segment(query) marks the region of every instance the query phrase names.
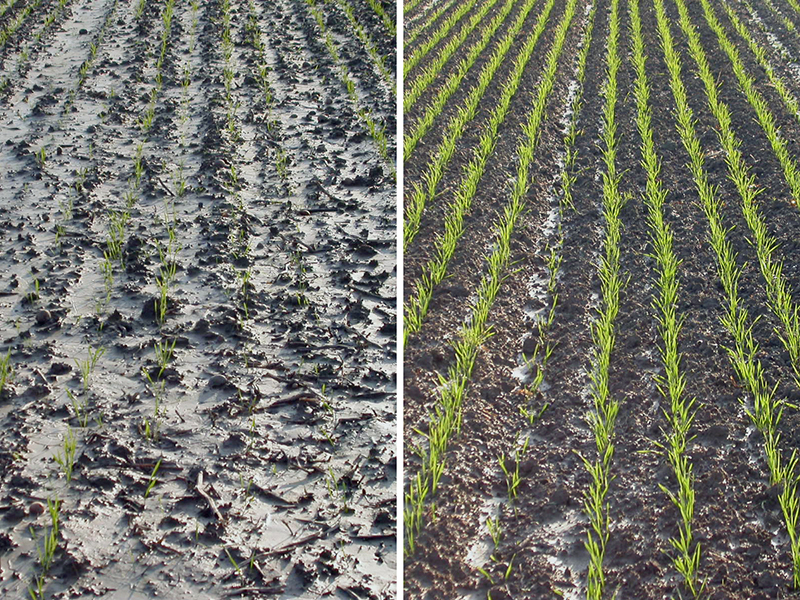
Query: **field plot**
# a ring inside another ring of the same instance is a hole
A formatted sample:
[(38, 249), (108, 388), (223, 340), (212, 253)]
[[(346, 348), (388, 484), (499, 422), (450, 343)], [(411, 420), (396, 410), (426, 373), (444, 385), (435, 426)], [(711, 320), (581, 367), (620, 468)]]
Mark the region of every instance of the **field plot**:
[(411, 0), (406, 2), (405, 87), (404, 300), (405, 585), (407, 598), (790, 598), (800, 593), (800, 469), (796, 452), (800, 443), (800, 144), (800, 5), (794, 0)]
[(0, 596), (7, 598), (264, 598), (394, 598), (396, 589), (396, 321), (394, 5), (383, 0), (7, 0), (0, 5), (0, 223), (2, 244), (0, 296)]

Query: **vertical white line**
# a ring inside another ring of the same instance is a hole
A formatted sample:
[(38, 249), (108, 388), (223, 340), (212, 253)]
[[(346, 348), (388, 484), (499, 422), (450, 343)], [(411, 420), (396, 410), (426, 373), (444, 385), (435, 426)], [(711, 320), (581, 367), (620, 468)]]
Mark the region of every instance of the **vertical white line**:
[(396, 0), (396, 80), (397, 84), (396, 123), (396, 137), (397, 207), (396, 211), (397, 227), (397, 329), (397, 492), (397, 598), (402, 598), (404, 586), (403, 571), (404, 543), (404, 523), (403, 519), (404, 495), (403, 467), (404, 463), (403, 420), (403, 383), (404, 379), (403, 358), (403, 272), (403, 184), (404, 180), (403, 147), (404, 116), (402, 106), (404, 94), (403, 75), (403, 45), (404, 39), (403, 0)]

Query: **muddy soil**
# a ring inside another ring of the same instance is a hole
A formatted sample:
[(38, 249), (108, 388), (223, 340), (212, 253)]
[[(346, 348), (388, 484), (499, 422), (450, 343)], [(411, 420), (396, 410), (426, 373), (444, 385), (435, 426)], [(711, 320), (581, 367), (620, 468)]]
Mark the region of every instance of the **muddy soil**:
[[(589, 554), (584, 547), (588, 522), (581, 504), (590, 479), (579, 456), (594, 457), (597, 449), (586, 419), (590, 409), (591, 322), (596, 318), (600, 287), (596, 269), (603, 234), (601, 124), (610, 2), (599, 1), (579, 119), (573, 196), (575, 211), (567, 210), (561, 222), (564, 241), (555, 320), (547, 334), (554, 348), (539, 389), (531, 396), (526, 358), (533, 347), (536, 321), (546, 305), (547, 249), (552, 240), (568, 102), (574, 86), (578, 33), (570, 33), (536, 159), (526, 212), (512, 239), (512, 264), (490, 316), (494, 334), (481, 348), (464, 404), (462, 429), (449, 446), (445, 474), (436, 495), (435, 521), (429, 513), (414, 554), (405, 561), (405, 590), (407, 598), (502, 598), (585, 597)], [(641, 2), (656, 147), (663, 162), (662, 180), (669, 193), (665, 209), (681, 264), (680, 311), (686, 315), (680, 341), (688, 395), (698, 402), (688, 455), (694, 464), (696, 499), (694, 533), (702, 548), (700, 571), (710, 598), (793, 598), (791, 559), (780, 510), (757, 433), (743, 409), (744, 393), (735, 378), (725, 349), (733, 342), (721, 323), (723, 297), (707, 238), (708, 227), (686, 164), (688, 159), (675, 128), (674, 105), (651, 2)], [(622, 213), (623, 288), (611, 368), (611, 392), (620, 403), (610, 490), (610, 538), (605, 561), (608, 597), (637, 599), (688, 596), (673, 565), (669, 538), (676, 535), (679, 514), (658, 485), (674, 486), (674, 476), (657, 447), (668, 426), (654, 376), (664, 373), (659, 356), (659, 335), (653, 307), (655, 268), (642, 196), (645, 182), (636, 127), (627, 2), (620, 2), (619, 140), (618, 164), (623, 171), (622, 191), (630, 197)], [(526, 108), (521, 106), (503, 129), (446, 280), (434, 294), (426, 324), (404, 351), (404, 438), (407, 447), (425, 442), (414, 429), (425, 431), (437, 398), (438, 374), (445, 374), (454, 359), (450, 343), (469, 314), (491, 245), (494, 224), (516, 170), (513, 155)], [(755, 255), (736, 191), (729, 181), (713, 118), (678, 23), (674, 3), (666, 2), (711, 180), (718, 187), (739, 264), (744, 267), (740, 291), (753, 317), (760, 316), (754, 330), (768, 378), (792, 404), (800, 399), (787, 354), (775, 333)], [(778, 240), (787, 273), (797, 273), (796, 251), (800, 217), (774, 157), (699, 6), (689, 8), (721, 87), (722, 98), (734, 110), (736, 131), (763, 195), (761, 207), (771, 232)], [(405, 292), (408, 296), (441, 226), (443, 207), (460, 180), (459, 169), (451, 168), (419, 235), (407, 252)], [(512, 507), (498, 457), (518, 447), (518, 436), (528, 437), (531, 446), (520, 466), (522, 482)], [(797, 448), (797, 412), (787, 408), (781, 427), (784, 452)], [(535, 57), (518, 94), (530, 102), (542, 60)], [(519, 414), (519, 407), (548, 407), (532, 428)], [(484, 522), (498, 517), (504, 535), (496, 547)], [(781, 113), (780, 125), (794, 138), (798, 126)], [(406, 473), (416, 474), (417, 458), (406, 450)], [(764, 94), (776, 115), (782, 109), (771, 89)], [(796, 277), (790, 276), (793, 298), (800, 300)], [(425, 161), (406, 180), (406, 194)], [(772, 63), (782, 60), (778, 48), (770, 48)], [(763, 73), (757, 73), (758, 85), (766, 90)], [(780, 35), (787, 48), (792, 37)], [(755, 61), (745, 63), (755, 73)]]
[[(358, 114), (365, 107), (386, 130), (393, 157), (395, 100), (338, 4), (318, 2), (325, 25), (356, 83), (359, 107), (351, 101), (307, 2), (296, 0), (271, 2), (176, 0), (170, 30), (165, 31), (165, 0), (105, 1), (73, 0), (36, 44), (36, 27), (23, 27), (2, 50), (3, 77), (9, 81), (0, 98), (0, 236), (0, 351), (11, 369), (0, 400), (0, 596), (20, 598), (40, 579), (47, 598), (266, 598), (393, 598), (396, 594), (396, 268), (395, 179)], [(395, 46), (365, 1), (353, 0), (356, 16), (382, 52)], [(57, 542), (49, 570), (42, 567), (45, 539), (53, 526), (49, 509), (59, 502)], [(44, 1), (33, 22), (40, 22), (51, 3)]]

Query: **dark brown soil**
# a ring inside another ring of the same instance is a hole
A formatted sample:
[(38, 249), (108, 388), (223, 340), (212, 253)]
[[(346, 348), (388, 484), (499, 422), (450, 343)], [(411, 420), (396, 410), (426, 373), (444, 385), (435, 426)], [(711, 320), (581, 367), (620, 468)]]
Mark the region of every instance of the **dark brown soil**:
[[(569, 598), (585, 597), (588, 554), (583, 545), (588, 523), (581, 506), (589, 477), (578, 455), (594, 458), (597, 449), (585, 418), (591, 408), (587, 370), (592, 362), (590, 324), (595, 317), (600, 289), (596, 268), (603, 231), (600, 133), (609, 1), (599, 2), (587, 71), (573, 192), (576, 211), (563, 215), (564, 242), (556, 316), (548, 335), (555, 348), (538, 395), (531, 399), (518, 375), (524, 367), (522, 351), (534, 328), (530, 313), (543, 305), (533, 291), (546, 273), (544, 253), (551, 234), (547, 226), (559, 169), (564, 113), (584, 11), (578, 12), (549, 107), (525, 214), (512, 239), (512, 266), (491, 312), (494, 335), (481, 349), (464, 405), (462, 430), (450, 444), (444, 478), (436, 497), (435, 522), (429, 513), (415, 553), (405, 559), (405, 591), (408, 598), (552, 598), (556, 589)], [(681, 343), (688, 395), (697, 399), (697, 412), (688, 453), (694, 465), (696, 500), (694, 531), (703, 551), (700, 570), (710, 598), (778, 598), (791, 596), (791, 559), (775, 491), (771, 490), (760, 438), (742, 409), (743, 391), (736, 381), (725, 348), (733, 342), (720, 322), (722, 294), (707, 238), (708, 230), (687, 165), (688, 159), (674, 126), (674, 105), (651, 2), (641, 2), (656, 146), (663, 163), (662, 180), (669, 193), (665, 209), (681, 264), (680, 311), (685, 315)], [(622, 192), (630, 197), (622, 213), (623, 290), (611, 367), (611, 393), (620, 402), (609, 496), (611, 535), (605, 561), (608, 597), (639, 599), (687, 596), (672, 562), (669, 538), (677, 534), (678, 512), (658, 486), (674, 487), (674, 476), (654, 443), (664, 440), (666, 407), (653, 379), (661, 373), (658, 330), (652, 306), (654, 267), (643, 198), (645, 176), (640, 161), (629, 49), (627, 3), (620, 2), (620, 52), (624, 59), (619, 75), (619, 167), (624, 171)], [(427, 322), (405, 351), (405, 447), (423, 441), (414, 429), (425, 430), (436, 401), (436, 373), (445, 373), (454, 356), (449, 344), (468, 315), (493, 234), (496, 215), (508, 197), (508, 181), (515, 173), (514, 151), (543, 62), (542, 55), (530, 67), (495, 152), (480, 187), (448, 279), (435, 292)], [(666, 2), (682, 58), (684, 76), (713, 183), (718, 185), (738, 262), (744, 267), (740, 291), (752, 317), (760, 317), (753, 330), (770, 380), (791, 403), (800, 399), (786, 354), (773, 329), (779, 324), (767, 309), (764, 287), (735, 189), (729, 181), (712, 114), (678, 25), (675, 4)], [(800, 300), (796, 254), (800, 220), (779, 166), (697, 2), (689, 9), (732, 112), (746, 159), (763, 190), (761, 209), (780, 248), (795, 299)], [(441, 223), (445, 204), (460, 181), (460, 170), (452, 167), (419, 235), (406, 254), (406, 295), (410, 294)], [(506, 483), (496, 458), (513, 451), (518, 433), (530, 437), (531, 448), (521, 466), (522, 485), (513, 509), (506, 498)], [(752, 59), (746, 60), (788, 139), (800, 133)], [(785, 453), (797, 447), (797, 412), (787, 408), (781, 427)], [(505, 536), (496, 550), (484, 525), (487, 517), (499, 514)], [(519, 405), (549, 406), (532, 429), (518, 414)], [(405, 451), (407, 475), (417, 473), (416, 457)], [(422, 159), (406, 182), (411, 186), (426, 161)], [(473, 129), (479, 134), (484, 123), (479, 116)], [(560, 11), (550, 18), (554, 30)], [(736, 39), (743, 56), (749, 51)]]

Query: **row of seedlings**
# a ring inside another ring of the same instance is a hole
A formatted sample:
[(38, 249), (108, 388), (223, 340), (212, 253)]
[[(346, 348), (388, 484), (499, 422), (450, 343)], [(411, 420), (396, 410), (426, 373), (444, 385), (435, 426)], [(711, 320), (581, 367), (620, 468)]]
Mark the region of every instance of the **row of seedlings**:
[(658, 443), (672, 469), (677, 489), (659, 485), (679, 512), (678, 533), (669, 540), (675, 553), (671, 557), (674, 567), (682, 577), (686, 590), (694, 598), (698, 598), (703, 590), (699, 569), (701, 561), (701, 544), (696, 541), (693, 528), (695, 500), (693, 464), (687, 453), (687, 446), (692, 438), (691, 431), (696, 411), (695, 400), (686, 397), (686, 374), (681, 365), (680, 339), (683, 320), (679, 307), (680, 291), (679, 269), (681, 264), (675, 253), (673, 232), (666, 219), (664, 206), (668, 193), (660, 178), (662, 163), (655, 147), (650, 100), (650, 88), (646, 70), (647, 57), (644, 44), (638, 0), (628, 0), (632, 46), (631, 60), (635, 69), (634, 95), (637, 107), (636, 124), (641, 140), (641, 163), (647, 175), (643, 199), (646, 206), (652, 253), (655, 258), (654, 296), (652, 305), (660, 336), (659, 350), (664, 374), (656, 377), (658, 389), (668, 409), (664, 413), (668, 426), (664, 434), (664, 441)]
[(265, 117), (268, 134), (275, 144), (275, 166), (285, 191), (289, 194), (291, 187), (289, 181), (289, 167), (293, 160), (285, 148), (284, 135), (280, 129), (280, 123), (272, 117), (272, 113), (274, 106), (274, 95), (269, 79), (270, 69), (267, 62), (266, 47), (253, 0), (249, 0), (249, 9), (247, 30), (249, 35), (248, 40), (256, 52), (255, 75), (265, 106)]
[[(403, 5), (403, 9), (404, 15), (411, 12), (419, 5), (422, 0), (405, 0)], [(409, 17), (412, 18), (414, 17)]]
[[(770, 44), (774, 50), (778, 52), (782, 60), (788, 62), (792, 62), (792, 55), (784, 44), (779, 40), (774, 31), (770, 30), (765, 22), (758, 13), (755, 7), (747, 0), (741, 0), (741, 5), (749, 14), (750, 23), (754, 22), (756, 27), (768, 38)], [(789, 21), (790, 28), (784, 22), (783, 27), (793, 33), (795, 38), (800, 40), (800, 34), (794, 29), (794, 25)]]
[(9, 42), (13, 40), (16, 33), (26, 21), (31, 14), (38, 9), (43, 0), (33, 0), (17, 13), (4, 28), (0, 32), (0, 49), (4, 48)]
[[(28, 588), (28, 593), (32, 600), (45, 600), (45, 589), (50, 569), (53, 565), (60, 538), (60, 521), (63, 502), (58, 492), (47, 500), (47, 511), (50, 517), (50, 527), (46, 529), (40, 540), (31, 526), (31, 528), (39, 565)], [(99, 360), (106, 350), (102, 347), (96, 349), (88, 347), (88, 356), (84, 360), (73, 359), (81, 374), (82, 388), (77, 394), (69, 390), (67, 392), (75, 412), (75, 419), (80, 430), (85, 432), (89, 425), (88, 398), (90, 394), (91, 378)], [(70, 485), (76, 474), (78, 451), (78, 437), (70, 424), (62, 438), (60, 446), (53, 455), (53, 460), (58, 466), (59, 471), (64, 475), (65, 487)], [(96, 415), (96, 421), (102, 426), (102, 415)]]
[(367, 3), (381, 21), (391, 39), (396, 39), (396, 25), (393, 18), (387, 12), (381, 1), (383, 0), (366, 0)]
[[(729, 350), (729, 358), (737, 376), (751, 397), (743, 400), (746, 412), (763, 437), (763, 447), (770, 473), (770, 483), (782, 486), (779, 498), (793, 557), (795, 587), (800, 583), (800, 541), (797, 534), (797, 524), (800, 513), (797, 496), (796, 452), (787, 461), (780, 450), (780, 435), (777, 430), (783, 413), (785, 401), (775, 397), (776, 387), (769, 385), (762, 363), (757, 357), (759, 349), (752, 332), (752, 320), (739, 292), (739, 282), (742, 270), (736, 263), (736, 255), (722, 219), (720, 198), (709, 180), (708, 173), (704, 166), (704, 154), (695, 126), (694, 118), (681, 76), (681, 62), (673, 40), (663, 0), (655, 0), (656, 15), (663, 53), (670, 73), (670, 83), (676, 108), (676, 126), (690, 159), (689, 165), (709, 227), (708, 239), (716, 257), (717, 273), (724, 290), (722, 323), (733, 339), (734, 345)], [(714, 79), (699, 46), (696, 35), (687, 35), (691, 52), (698, 63), (700, 75), (706, 88), (709, 104), (721, 126), (719, 137), (730, 135), (731, 115), (727, 107), (720, 102)], [(690, 24), (683, 18), (682, 26), (686, 27)], [(744, 173), (738, 173), (738, 177), (750, 178)]]
[[(482, 135), (472, 161), (464, 168), (462, 180), (457, 189), (455, 199), (445, 216), (444, 235), (436, 239), (434, 256), (423, 268), (423, 273), (413, 286), (414, 292), (407, 302), (404, 320), (404, 341), (408, 341), (410, 336), (420, 331), (428, 311), (435, 288), (445, 279), (450, 261), (464, 232), (464, 219), (469, 212), (480, 181), (484, 174), (488, 160), (498, 140), (499, 130), (507, 115), (511, 100), (517, 90), (520, 78), (525, 70), (540, 36), (546, 30), (548, 11), (546, 9), (513, 67), (512, 74), (502, 91), (500, 101), (490, 117), (489, 130)], [(500, 63), (502, 57), (498, 52), (496, 63)], [(455, 149), (453, 145), (452, 150), (448, 147), (449, 156)], [(459, 128), (464, 131), (468, 123)], [(547, 7), (553, 7), (552, 1)], [(473, 109), (477, 111), (477, 103)]]
[[(505, 3), (495, 17), (484, 28), (479, 40), (471, 46), (456, 68), (449, 76), (445, 84), (439, 88), (433, 105), (429, 106), (425, 114), (428, 119), (435, 118), (442, 110), (447, 100), (453, 93), (505, 20), (516, 2), (512, 0)], [(404, 92), (403, 107), (404, 113), (408, 113), (437, 77), (445, 63), (456, 51), (460, 51), (465, 39), (451, 38), (439, 58), (431, 64), (426, 64), (423, 68), (422, 72), (413, 82), (405, 85)], [(406, 138), (415, 146), (424, 133), (423, 121), (418, 121), (415, 125), (415, 134)], [(403, 151), (407, 159), (414, 147)]]
[[(482, 137), (473, 159), (464, 169), (464, 177), (456, 192), (456, 197), (445, 217), (444, 235), (436, 239), (434, 256), (423, 268), (423, 273), (413, 286), (414, 292), (407, 302), (404, 319), (404, 341), (408, 341), (412, 335), (420, 331), (426, 317), (435, 288), (445, 279), (450, 261), (464, 232), (464, 218), (469, 213), (479, 182), (485, 171), (488, 160), (498, 139), (500, 125), (505, 121), (511, 99), (516, 92), (519, 78), (526, 68), (540, 35), (545, 31), (552, 1), (545, 8), (534, 30), (513, 67), (512, 76), (504, 87), (499, 105), (490, 117), (490, 129)], [(428, 197), (433, 198), (439, 182), (444, 174), (443, 158), (448, 161), (454, 152), (457, 139), (452, 135), (447, 141), (446, 151), (438, 155), (434, 164), (435, 170), (429, 170), (426, 175), (436, 179), (429, 179)], [(470, 112), (477, 112), (479, 93), (485, 91), (491, 80), (487, 77), (481, 80), (487, 85), (475, 89), (470, 97)], [(500, 66), (507, 47), (504, 43), (497, 50), (488, 66)], [(461, 134), (465, 133), (468, 122), (464, 120), (469, 114), (461, 110), (458, 115), (459, 119), (453, 123)], [(506, 40), (510, 47), (516, 28), (508, 33)], [(517, 22), (520, 28), (527, 13), (523, 12)]]
[[(586, 68), (592, 38), (597, 3), (591, 5), (579, 46), (580, 50), (576, 60), (573, 79), (576, 83), (576, 87), (571, 87), (565, 105), (564, 119), (567, 123), (563, 144), (563, 164), (555, 179), (554, 196), (555, 227), (548, 235), (544, 256), (548, 274), (545, 293), (548, 303), (535, 318), (532, 338), (535, 344), (532, 351), (523, 353), (527, 379), (525, 397), (530, 400), (517, 408), (524, 421), (516, 437), (509, 462), (504, 454), (497, 458), (506, 482), (508, 505), (514, 508), (514, 518), (517, 512), (514, 503), (519, 494), (521, 485), (520, 464), (528, 453), (533, 428), (550, 405), (546, 402), (538, 407), (534, 406), (532, 399), (536, 398), (544, 378), (546, 367), (554, 349), (549, 330), (556, 316), (560, 270), (564, 243), (563, 221), (567, 211), (574, 210), (572, 199), (572, 187), (576, 179), (574, 171), (577, 152), (575, 146), (582, 107)], [(494, 552), (490, 557), (491, 563), (479, 569), (493, 586), (496, 580), (507, 581), (513, 569), (513, 561), (518, 552), (513, 553), (505, 568), (499, 558), (505, 528), (500, 515), (487, 518), (486, 527), (493, 544)]]
[[(742, 202), (742, 211), (754, 239), (761, 272), (764, 279), (770, 309), (780, 322), (783, 330), (778, 336), (790, 356), (796, 386), (800, 387), (800, 306), (793, 300), (787, 278), (783, 273), (783, 265), (776, 255), (779, 242), (770, 234), (756, 202), (758, 192), (754, 185), (754, 178), (750, 178), (736, 136), (732, 134), (719, 137), (727, 155), (731, 178), (736, 183)], [(731, 45), (712, 13), (706, 12), (709, 23), (719, 36), (720, 43), (727, 51), (741, 86), (750, 101), (783, 169), (784, 176), (791, 189), (795, 205), (800, 197), (800, 175), (795, 162), (788, 154), (787, 142), (781, 135), (763, 98), (753, 85), (753, 78), (747, 75), (735, 49)], [(779, 78), (771, 78), (774, 87), (779, 93), (795, 116), (800, 119), (800, 107)], [(763, 57), (763, 49), (750, 39), (757, 56)], [(710, 7), (705, 0), (702, 7), (709, 12)], [(767, 63), (766, 71), (771, 73), (771, 66)]]
[[(445, 126), (443, 139), (435, 150), (421, 177), (422, 183), (414, 181), (411, 185), (411, 193), (404, 203), (404, 217), (403, 240), (404, 249), (407, 250), (419, 231), (421, 221), (427, 203), (435, 197), (440, 183), (456, 149), (456, 145), (466, 132), (469, 124), (475, 119), (482, 99), (492, 83), (497, 72), (508, 54), (511, 47), (522, 30), (526, 19), (537, 0), (526, 0), (516, 20), (485, 65), (478, 78), (478, 83), (470, 92), (458, 111)], [(524, 56), (527, 51), (532, 51), (532, 46), (544, 30), (554, 4), (553, 0), (548, 0), (544, 6), (534, 29), (525, 39), (525, 44), (517, 57)], [(432, 127), (433, 121), (444, 108), (444, 103), (440, 103), (439, 112), (429, 112), (420, 123), (428, 131)], [(406, 162), (415, 145), (409, 145), (409, 139), (407, 135), (404, 141), (404, 153)]]
[(614, 452), (615, 425), (620, 402), (612, 396), (610, 388), (610, 364), (616, 338), (616, 319), (619, 309), (623, 279), (621, 274), (620, 247), (622, 232), (621, 210), (624, 204), (624, 198), (619, 188), (622, 175), (618, 170), (616, 161), (618, 144), (616, 110), (618, 99), (617, 74), (622, 63), (618, 52), (619, 38), (619, 0), (612, 0), (610, 8), (609, 31), (606, 43), (606, 79), (602, 89), (603, 105), (601, 144), (602, 160), (606, 169), (602, 172), (602, 215), (605, 225), (598, 268), (601, 291), (597, 317), (591, 325), (594, 346), (588, 370), (591, 382), (590, 391), (593, 407), (587, 418), (595, 440), (597, 455), (593, 460), (583, 457), (584, 464), (590, 476), (589, 488), (584, 492), (584, 511), (589, 521), (585, 544), (589, 557), (587, 581), (587, 599), (598, 600), (603, 597), (605, 588), (604, 558), (610, 535), (610, 524), (608, 496)]
[(456, 0), (448, 0), (439, 5), (435, 11), (431, 12), (425, 20), (416, 27), (410, 28), (407, 20), (404, 34), (404, 48), (406, 48), (415, 42), (420, 35), (429, 28), (448, 10), (458, 1)]
[(341, 80), (347, 91), (350, 102), (354, 105), (356, 113), (364, 124), (370, 136), (374, 141), (380, 155), (391, 172), (395, 173), (394, 163), (396, 159), (390, 149), (385, 123), (379, 123), (373, 113), (367, 108), (362, 106), (362, 101), (356, 88), (356, 84), (345, 61), (341, 57), (337, 46), (326, 24), (324, 15), (316, 0), (306, 0), (309, 9), (315, 20), (324, 40), (327, 50), (335, 65)]
[(787, 110), (800, 123), (800, 104), (787, 86), (784, 80), (777, 72), (767, 56), (767, 50), (755, 40), (754, 36), (738, 16), (727, 0), (723, 0), (722, 6), (738, 34), (747, 44), (759, 64), (766, 74), (770, 82), (778, 93)]
[[(537, 87), (536, 100), (524, 127), (525, 136), (518, 146), (519, 163), (513, 188), (502, 215), (494, 228), (496, 233), (491, 253), (487, 258), (487, 273), (480, 282), (476, 300), (454, 343), (455, 363), (449, 367), (447, 376), (440, 376), (436, 409), (431, 418), (426, 436), (427, 446), (421, 444), (413, 449), (421, 461), (415, 477), (410, 477), (405, 497), (404, 523), (406, 552), (413, 553), (418, 535), (424, 525), (426, 512), (435, 510), (435, 496), (438, 484), (444, 472), (447, 449), (450, 439), (461, 430), (462, 407), (480, 347), (492, 334), (489, 315), (510, 264), (511, 240), (516, 225), (526, 206), (526, 198), (530, 185), (530, 172), (549, 96), (554, 84), (558, 63), (566, 36), (576, 11), (577, 0), (570, 0), (558, 26), (545, 71)], [(503, 99), (492, 116), (492, 129), (484, 135), (467, 170), (463, 191), (473, 196), (497, 137), (497, 130), (507, 115), (511, 100), (518, 88), (538, 37), (534, 34), (526, 46), (504, 88)]]
[(65, 105), (64, 112), (66, 113), (70, 110), (74, 103), (76, 95), (87, 79), (95, 64), (99, 50), (106, 38), (109, 29), (116, 16), (119, 0), (114, 0), (111, 7), (108, 12), (101, 28), (94, 40), (90, 42), (89, 55), (84, 61), (79, 68), (78, 79), (75, 86), (70, 92), (69, 97)]
[(0, 20), (9, 9), (13, 9), (14, 7), (20, 0), (5, 0), (1, 6), (0, 4)]
[[(412, 51), (411, 55), (404, 60), (403, 73), (403, 79), (404, 81), (425, 56), (440, 42), (445, 39), (450, 32), (463, 17), (477, 4), (478, 0), (467, 0), (443, 21), (437, 29)], [(477, 25), (478, 21), (473, 18), (462, 30), (466, 29), (471, 30)], [(482, 7), (495, 4), (496, 0), (486, 0)]]
[(0, 83), (0, 93), (6, 93), (13, 81), (20, 81), (30, 67), (30, 60), (33, 52), (40, 47), (42, 40), (51, 28), (64, 14), (66, 8), (72, 0), (58, 0), (57, 2), (46, 15), (44, 19), (41, 27), (33, 37), (24, 44), (17, 57), (17, 61), (15, 66), (3, 79)]
[[(468, 37), (478, 25), (484, 23), (489, 12), (497, 2), (497, 0), (489, 0), (473, 15), (468, 24), (463, 27), (457, 34), (449, 38), (434, 59), (428, 61), (412, 82), (406, 82), (404, 86), (403, 110), (406, 114), (414, 105), (423, 93), (428, 88), (451, 58), (457, 53)], [(509, 13), (513, 4), (512, 2), (506, 2), (503, 10), (504, 16)], [(404, 70), (404, 82), (408, 71)], [(497, 23), (499, 19), (493, 19), (493, 23)], [(491, 30), (491, 26), (485, 29)], [(485, 33), (482, 38), (486, 39)], [(405, 69), (410, 69), (406, 65)]]
[(335, 0), (337, 5), (342, 10), (373, 65), (393, 94), (396, 94), (396, 87), (394, 75), (387, 67), (387, 57), (381, 54), (375, 43), (365, 28), (358, 20), (352, 4), (347, 0)]

